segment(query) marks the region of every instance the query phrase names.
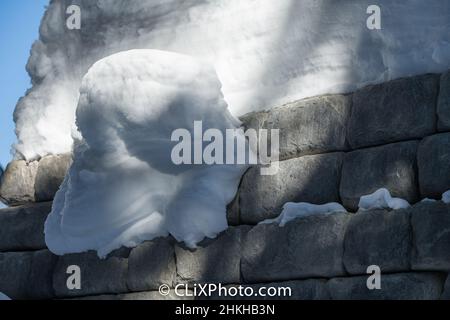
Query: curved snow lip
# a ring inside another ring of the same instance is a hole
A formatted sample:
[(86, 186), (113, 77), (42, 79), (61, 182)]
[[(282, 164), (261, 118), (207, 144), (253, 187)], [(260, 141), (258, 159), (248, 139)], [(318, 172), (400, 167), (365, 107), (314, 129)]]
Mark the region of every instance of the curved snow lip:
[(392, 197), (389, 191), (385, 188), (381, 188), (371, 194), (367, 195), (361, 197), (358, 206), (360, 211), (366, 211), (376, 209), (394, 209), (392, 210), (402, 209), (410, 207), (410, 204), (405, 200), (400, 198), (396, 198)]
[[(221, 85), (213, 68), (188, 56), (156, 50), (132, 50), (113, 55), (96, 62), (83, 79), (77, 111), (77, 124), (83, 138), (74, 146), (74, 161), (54, 200), (52, 210), (45, 224), (45, 239), (48, 247), (55, 255), (95, 250), (101, 258), (121, 246), (133, 247), (146, 240), (169, 235), (192, 248), (205, 237), (213, 238), (228, 227), (226, 217), (226, 205), (234, 198), (241, 177), (248, 165), (175, 165), (171, 159), (171, 151), (177, 142), (171, 141), (171, 135), (174, 130), (182, 128), (192, 132), (194, 121), (201, 120), (205, 129), (214, 128), (224, 133), (227, 129), (236, 129), (241, 123), (230, 114), (221, 92)], [(237, 139), (246, 139), (242, 134)]]

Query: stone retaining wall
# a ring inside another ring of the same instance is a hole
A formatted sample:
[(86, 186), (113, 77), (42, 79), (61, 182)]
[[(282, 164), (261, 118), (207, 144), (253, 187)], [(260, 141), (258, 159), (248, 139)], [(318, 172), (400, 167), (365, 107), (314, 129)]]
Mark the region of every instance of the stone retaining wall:
[[(0, 233), (3, 239), (18, 239), (2, 243), (0, 258), (0, 291), (15, 299), (89, 298), (116, 299), (157, 299), (178, 298), (173, 293), (166, 298), (157, 292), (160, 285), (166, 284), (173, 288), (178, 284), (187, 284), (191, 289), (194, 284), (209, 283), (219, 283), (230, 286), (247, 285), (255, 288), (272, 285), (278, 287), (289, 286), (292, 291), (291, 299), (435, 299), (450, 298), (449, 279), (445, 285), (450, 268), (450, 205), (438, 202), (420, 202), (411, 208), (393, 211), (377, 210), (354, 214), (337, 214), (294, 219), (283, 227), (267, 224), (231, 227), (216, 239), (203, 241), (197, 249), (190, 250), (177, 243), (171, 238), (162, 238), (146, 242), (133, 249), (123, 248), (112, 253), (104, 260), (98, 258), (94, 252), (56, 256), (45, 249), (42, 230), (37, 230), (36, 225), (42, 226), (46, 212), (50, 211), (50, 203), (0, 210)], [(369, 276), (366, 272), (368, 265), (378, 265), (381, 269), (381, 290), (367, 290), (366, 282)], [(68, 290), (66, 283), (69, 276), (66, 272), (69, 265), (78, 265), (81, 269), (81, 290)], [(17, 228), (9, 228), (12, 220), (16, 222)], [(30, 236), (26, 243), (21, 240), (25, 234)]]
[(70, 154), (61, 155), (48, 156), (41, 159), (29, 162), (22, 160), (18, 160), (10, 162), (0, 180), (0, 199), (7, 204), (11, 206), (15, 206), (28, 203), (49, 201), (53, 200), (54, 196), (63, 180), (66, 173), (72, 162), (72, 158)]
[(413, 204), (426, 197), (440, 199), (441, 194), (450, 189), (450, 72), (443, 75), (430, 74), (396, 80), (363, 88), (351, 94), (322, 96), (294, 102), (268, 111), (248, 114), (241, 118), (247, 128), (280, 129), (280, 169), (275, 176), (261, 176), (257, 167), (251, 168), (243, 177), (239, 194), (229, 213), (230, 221), (237, 225), (243, 223), (254, 224), (260, 221), (277, 216), (285, 202), (308, 202), (319, 204), (330, 202), (340, 202), (350, 211), (356, 211), (360, 197), (385, 186), (394, 197), (401, 197)]
[[(416, 202), (426, 197), (439, 199), (442, 193), (450, 189), (450, 72), (443, 75), (423, 75), (366, 87), (352, 94), (323, 96), (302, 100), (264, 112), (248, 114), (241, 118), (246, 127), (280, 129), (281, 162), (279, 172), (273, 176), (261, 176), (257, 166), (250, 168), (243, 177), (237, 196), (229, 208), (228, 216), (231, 227), (214, 240), (206, 240), (195, 250), (188, 250), (170, 238), (146, 242), (133, 249), (119, 249), (102, 261), (93, 253), (74, 254), (57, 257), (46, 249), (43, 234), (44, 221), (51, 208), (51, 201), (71, 162), (71, 155), (51, 156), (33, 162), (15, 161), (9, 164), (0, 184), (0, 198), (14, 207), (0, 210), (0, 291), (16, 299), (80, 298), (85, 299), (148, 299), (177, 298), (173, 292), (165, 298), (156, 291), (163, 282), (173, 288), (176, 284), (215, 283), (232, 286), (243, 284), (256, 288), (270, 285), (292, 287), (294, 299), (450, 299), (450, 280), (446, 280), (450, 267), (450, 206), (440, 202)], [(277, 216), (285, 202), (341, 203), (351, 212), (356, 211), (359, 197), (382, 187), (388, 188), (393, 196), (404, 198), (415, 205), (409, 209), (393, 211), (378, 210), (354, 214), (337, 214), (296, 219), (283, 227), (272, 225), (254, 225), (263, 220)], [(67, 267), (72, 264), (80, 265), (82, 272), (82, 290), (67, 290)], [(378, 265), (382, 272), (382, 290), (368, 290), (366, 269), (369, 265)]]
[[(386, 83), (365, 87), (351, 94), (321, 96), (298, 101), (266, 111), (247, 114), (241, 118), (245, 127), (252, 128), (280, 129), (280, 169), (275, 176), (261, 176), (257, 166), (252, 168), (244, 175), (238, 195), (229, 211), (229, 220), (232, 225), (253, 224), (279, 214), (284, 203), (290, 201), (320, 204), (328, 202), (340, 202), (350, 211), (356, 211), (359, 197), (371, 193), (382, 187), (388, 188), (393, 196), (404, 198), (412, 203), (426, 197), (438, 199), (441, 194), (450, 189), (450, 71), (442, 75), (430, 74), (394, 80)], [(0, 184), (0, 198), (12, 206), (32, 202), (51, 201), (71, 162), (70, 155), (48, 156), (34, 162), (14, 161), (9, 164)]]

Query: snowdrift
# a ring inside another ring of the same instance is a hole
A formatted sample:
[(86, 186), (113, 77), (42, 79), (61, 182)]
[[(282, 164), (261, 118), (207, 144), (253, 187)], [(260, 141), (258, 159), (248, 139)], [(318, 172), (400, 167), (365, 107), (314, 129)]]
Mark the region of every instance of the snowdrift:
[[(185, 128), (192, 132), (194, 121), (202, 120), (204, 129), (215, 128), (222, 132), (239, 127), (240, 122), (229, 113), (221, 91), (221, 86), (213, 68), (184, 55), (154, 50), (133, 50), (112, 55), (94, 64), (82, 81), (76, 119), (83, 138), (75, 144), (73, 164), (54, 200), (53, 207), (45, 226), (45, 237), (48, 248), (56, 254), (62, 254), (96, 250), (101, 257), (122, 245), (132, 247), (143, 241), (170, 234), (192, 248), (205, 237), (212, 238), (227, 228), (226, 205), (234, 198), (245, 165), (175, 165), (171, 160), (171, 151), (177, 142), (171, 141), (171, 133), (176, 129)], [(243, 135), (237, 139), (246, 139)]]
[[(47, 155), (70, 152), (74, 138), (79, 140), (79, 134), (75, 125), (75, 113), (81, 79), (90, 67), (98, 60), (115, 53), (132, 49), (157, 49), (177, 52), (194, 56), (213, 65), (223, 86), (223, 93), (233, 115), (237, 116), (314, 95), (348, 92), (371, 83), (378, 83), (400, 77), (447, 70), (450, 66), (450, 1), (439, 0), (375, 1), (381, 9), (381, 30), (369, 30), (366, 25), (367, 9), (374, 2), (369, 0), (347, 1), (309, 0), (254, 0), (250, 1), (232, 0), (77, 0), (52, 0), (40, 26), (40, 39), (33, 46), (27, 69), (31, 76), (33, 87), (17, 105), (15, 115), (18, 141), (15, 146), (16, 158), (31, 160)], [(66, 26), (66, 9), (73, 4), (79, 5), (81, 12), (81, 30), (69, 30)]]

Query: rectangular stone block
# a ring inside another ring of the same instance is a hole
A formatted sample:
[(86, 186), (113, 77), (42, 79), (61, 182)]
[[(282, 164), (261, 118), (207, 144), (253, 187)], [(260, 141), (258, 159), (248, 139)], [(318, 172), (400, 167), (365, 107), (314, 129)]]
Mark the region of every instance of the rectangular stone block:
[(152, 241), (148, 241), (143, 243), (137, 247), (132, 249), (128, 261), (128, 275), (127, 280), (129, 291), (140, 291), (157, 290), (161, 284), (166, 284), (172, 287), (175, 281), (176, 273), (174, 245), (170, 240), (165, 238), (159, 238)]
[(441, 131), (450, 131), (450, 71), (449, 71), (441, 75), (440, 82), (440, 88), (437, 108), (438, 120), (438, 129)]
[(351, 95), (328, 95), (296, 101), (268, 111), (250, 113), (240, 118), (246, 128), (261, 129), (280, 129), (280, 159), (287, 159), (303, 155), (330, 152), (333, 151), (342, 151), (347, 149), (346, 138), (347, 123), (349, 118), (351, 106)]
[(393, 197), (399, 197), (405, 199), (411, 203), (418, 201), (418, 189), (417, 184), (416, 168), (417, 164), (416, 157), (418, 145), (418, 141), (411, 141), (407, 142), (397, 143), (383, 146), (357, 150), (346, 154), (343, 161), (341, 182), (340, 187), (340, 195), (343, 205), (347, 208), (354, 211), (358, 209), (359, 200), (361, 196), (370, 194), (380, 188), (387, 188)]
[(34, 185), (39, 163), (35, 161), (28, 163), (22, 160), (13, 161), (8, 164), (5, 171), (0, 180), (0, 199), (6, 204), (15, 206), (35, 201), (35, 189)]
[(37, 300), (54, 298), (54, 294), (52, 286), (52, 276), (56, 261), (56, 257), (47, 250), (41, 250), (33, 252), (14, 252), (0, 253), (0, 292), (2, 292), (14, 300), (32, 299)]
[(441, 199), (441, 196), (445, 191), (450, 190), (450, 133), (443, 133), (424, 138), (419, 145), (418, 154), (418, 165), (419, 177), (420, 193), (423, 198), (428, 197), (437, 199)]
[(4, 173), (0, 182), (0, 199), (7, 204), (14, 206), (25, 204), (31, 202), (43, 202), (53, 200), (54, 196), (63, 180), (68, 169), (72, 162), (71, 154), (65, 154), (61, 155), (50, 155), (42, 158), (38, 161), (27, 162), (22, 160), (13, 161), (9, 163)]
[(411, 221), (413, 230), (414, 244), (414, 249), (412, 259), (412, 270), (424, 270), (450, 271), (450, 206), (441, 202), (431, 203), (433, 202), (422, 202), (413, 207)]
[[(99, 259), (95, 252), (71, 254), (58, 257), (58, 261), (53, 274), (53, 286), (56, 296), (61, 298), (68, 297), (106, 294), (123, 293), (128, 292), (126, 280), (127, 280), (128, 261), (126, 257), (112, 254), (107, 259)], [(67, 273), (68, 267), (73, 265), (78, 266), (81, 272), (81, 289), (69, 289), (67, 286), (67, 279), (72, 275)]]
[(375, 210), (373, 211), (356, 213), (351, 219), (348, 225), (344, 242), (344, 254), (343, 259), (346, 271), (351, 274), (359, 275), (366, 274), (367, 267), (373, 265), (379, 266), (382, 272), (404, 272), (410, 270), (410, 263), (412, 244), (412, 229), (410, 225), (410, 214), (409, 210), (397, 210), (393, 211)]
[(344, 235), (350, 216), (342, 213), (325, 216), (312, 216), (291, 221), (283, 227), (273, 224), (260, 224), (251, 229), (244, 238), (242, 253), (241, 269), (243, 278), (246, 283), (257, 283), (320, 277), (326, 278), (344, 275), (345, 272), (342, 259), (344, 246)]
[(343, 153), (332, 153), (328, 154), (305, 156), (280, 162), (278, 174), (262, 176), (258, 166), (250, 168), (243, 177), (240, 189), (239, 207), (241, 223), (248, 224), (254, 224), (266, 219), (276, 217), (281, 213), (282, 207), (286, 202), (308, 202), (316, 204), (321, 204), (331, 202), (339, 202), (339, 189), (340, 175)]
[(224, 284), (235, 283), (240, 283), (240, 272), (241, 246), (242, 238), (249, 228), (244, 226), (242, 227), (231, 227), (218, 236), (216, 239), (205, 240), (194, 250), (182, 247), (179, 243), (175, 248), (177, 269), (178, 283), (186, 283), (190, 285), (197, 283), (220, 283)]
[(32, 259), (32, 252), (10, 252), (8, 253), (0, 253), (0, 291), (9, 297), (14, 300), (28, 299), (28, 287), (30, 286), (29, 277), (31, 269)]
[(52, 155), (42, 158), (39, 162), (35, 180), (35, 200), (38, 202), (47, 201), (51, 201), (54, 197), (64, 179), (65, 176), (72, 162), (72, 158), (71, 154), (64, 154), (62, 155)]
[(430, 74), (407, 78), (399, 79), (376, 85), (368, 86), (357, 91), (353, 95), (353, 105), (348, 127), (348, 140), (352, 149), (383, 144), (424, 137), (436, 132), (436, 107), (439, 83), (439, 75)]
[(51, 209), (51, 202), (46, 203), (30, 204), (18, 207), (13, 207), (0, 210), (0, 251), (16, 251), (37, 250), (46, 248), (44, 236), (44, 224), (47, 216)]
[(370, 275), (357, 277), (339, 278), (330, 279), (327, 284), (330, 295), (333, 300), (434, 300), (440, 297), (445, 279), (441, 273), (398, 273), (396, 274), (381, 274), (381, 289), (377, 289), (369, 290), (367, 286), (367, 280)]
[(58, 259), (59, 258), (48, 250), (33, 251), (31, 267), (29, 278), (28, 292), (27, 297), (30, 299), (51, 299), (55, 297), (53, 286), (53, 275)]

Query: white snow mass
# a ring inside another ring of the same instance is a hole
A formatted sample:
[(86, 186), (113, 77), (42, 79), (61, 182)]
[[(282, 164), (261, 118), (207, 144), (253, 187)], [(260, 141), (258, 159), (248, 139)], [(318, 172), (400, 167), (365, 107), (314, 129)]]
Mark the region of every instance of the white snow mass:
[(381, 188), (371, 194), (367, 195), (361, 197), (358, 205), (360, 211), (364, 211), (376, 209), (391, 209), (396, 210), (410, 207), (410, 204), (406, 200), (399, 198), (393, 198), (390, 193), (386, 188)]
[(450, 204), (450, 190), (446, 191), (448, 192), (443, 193), (442, 197), (442, 201), (447, 204)]
[(0, 301), (4, 301), (11, 300), (9, 297), (1, 292), (0, 293)]
[(425, 198), (423, 199), (419, 202), (426, 203), (433, 203), (437, 201), (434, 199), (429, 198)]
[(306, 217), (316, 215), (328, 215), (334, 213), (342, 212), (343, 213), (347, 212), (345, 208), (341, 205), (337, 203), (330, 203), (319, 205), (308, 203), (301, 202), (297, 203), (288, 202), (283, 205), (283, 209), (280, 215), (273, 219), (266, 219), (258, 224), (268, 224), (275, 223), (282, 227), (287, 223), (297, 218)]
[(45, 225), (45, 238), (48, 248), (56, 254), (62, 254), (96, 250), (101, 257), (122, 246), (134, 246), (143, 241), (170, 234), (192, 248), (205, 237), (212, 238), (227, 228), (226, 206), (234, 197), (242, 174), (246, 170), (246, 165), (175, 165), (171, 160), (171, 150), (177, 142), (171, 142), (171, 134), (175, 129), (184, 128), (192, 132), (195, 121), (202, 120), (204, 129), (215, 128), (224, 133), (226, 129), (239, 128), (240, 122), (231, 115), (221, 92), (221, 85), (212, 67), (184, 55), (154, 50), (134, 50), (116, 54), (101, 60), (94, 64), (82, 80), (79, 103), (76, 114), (77, 124), (83, 138), (75, 143), (73, 164), (54, 200), (53, 207)]
[[(249, 1), (233, 0), (52, 0), (41, 23), (39, 40), (33, 46), (27, 69), (32, 79), (33, 86), (19, 102), (15, 111), (15, 118), (18, 140), (15, 146), (16, 157), (31, 160), (49, 154), (71, 152), (73, 139), (79, 138), (75, 123), (75, 113), (81, 79), (90, 67), (100, 59), (115, 53), (132, 49), (157, 49), (177, 52), (194, 56), (213, 65), (223, 86), (224, 95), (233, 115), (237, 116), (314, 95), (348, 92), (371, 83), (377, 83), (400, 77), (432, 72), (441, 72), (450, 68), (450, 2), (443, 0), (406, 0), (402, 1), (382, 0), (335, 1), (325, 0), (255, 0)], [(66, 26), (66, 8), (73, 4), (79, 5), (81, 12), (81, 30), (69, 30)], [(367, 7), (376, 3), (381, 9), (381, 30), (370, 30), (366, 27)]]

